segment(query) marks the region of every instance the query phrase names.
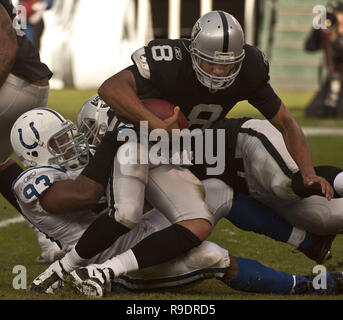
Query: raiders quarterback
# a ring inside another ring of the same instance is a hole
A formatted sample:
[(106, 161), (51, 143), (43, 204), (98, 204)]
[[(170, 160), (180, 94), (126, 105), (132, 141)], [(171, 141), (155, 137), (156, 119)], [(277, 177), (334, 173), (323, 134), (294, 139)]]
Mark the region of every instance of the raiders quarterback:
[(282, 134), (289, 152), (299, 168), (305, 185), (310, 186), (316, 183), (321, 185), (322, 193), (330, 200), (334, 192), (326, 180), (317, 176), (313, 168), (310, 152), (302, 131), (294, 119), (269, 84), (269, 66), (264, 54), (255, 47), (244, 44), (244, 35), (241, 27), (237, 20), (230, 14), (220, 11), (214, 11), (205, 14), (195, 23), (190, 40), (186, 39), (160, 39), (151, 41), (147, 46), (137, 50), (132, 56), (134, 64), (111, 77), (103, 83), (98, 92), (101, 98), (117, 113), (134, 122), (141, 120), (149, 120), (150, 129), (161, 128), (171, 131), (170, 126), (155, 116), (144, 107), (139, 98), (153, 97), (167, 100), (180, 107), (190, 122), (190, 128), (199, 127), (204, 129), (209, 127), (215, 122), (225, 117), (238, 101), (247, 100), (263, 114)]

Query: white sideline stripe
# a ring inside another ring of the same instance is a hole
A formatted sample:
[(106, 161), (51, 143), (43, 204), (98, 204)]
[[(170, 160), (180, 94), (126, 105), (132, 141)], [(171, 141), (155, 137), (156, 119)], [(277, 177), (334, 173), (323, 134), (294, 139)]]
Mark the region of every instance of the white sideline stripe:
[(310, 136), (316, 136), (335, 135), (339, 136), (343, 135), (343, 128), (338, 128), (320, 127), (303, 127), (302, 129), (305, 135)]
[(21, 216), (19, 216), (17, 217), (5, 220), (1, 222), (0, 223), (0, 228), (5, 227), (11, 224), (19, 223), (25, 221), (25, 219)]

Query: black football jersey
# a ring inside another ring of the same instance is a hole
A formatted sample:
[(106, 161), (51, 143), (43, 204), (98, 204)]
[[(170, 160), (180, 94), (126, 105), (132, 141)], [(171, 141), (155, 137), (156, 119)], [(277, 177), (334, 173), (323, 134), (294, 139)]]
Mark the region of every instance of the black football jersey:
[[(218, 121), (210, 128), (213, 129), (213, 141), (212, 143), (214, 155), (217, 155), (217, 148), (224, 148), (225, 152), (225, 167), (224, 172), (219, 175), (213, 175), (209, 174), (208, 168), (215, 167), (217, 164), (210, 165), (206, 164), (195, 164), (190, 166), (189, 168), (193, 173), (196, 176), (201, 180), (209, 178), (216, 178), (221, 180), (232, 187), (235, 192), (240, 192), (248, 194), (248, 188), (245, 179), (238, 175), (238, 172), (245, 172), (242, 158), (236, 158), (235, 153), (238, 134), (241, 129), (241, 125), (251, 118), (243, 117), (245, 118), (225, 118)], [(217, 129), (225, 129), (225, 145), (217, 145)], [(204, 151), (206, 147), (204, 144)]]
[(16, 75), (23, 77), (31, 82), (34, 82), (42, 79), (46, 77), (51, 78), (52, 74), (50, 70), (45, 64), (41, 62), (39, 54), (33, 45), (25, 35), (24, 31), (20, 27), (20, 19), (16, 15), (16, 11), (12, 4), (11, 0), (0, 0), (0, 4), (5, 8), (14, 25), (17, 36), (18, 46), (17, 55), (13, 66), (11, 72)]
[(193, 69), (189, 48), (190, 40), (186, 39), (158, 39), (152, 41), (140, 52), (140, 56), (133, 54), (132, 58), (134, 65), (127, 68), (134, 74), (139, 98), (163, 98), (180, 107), (190, 123), (190, 129), (197, 128), (207, 129), (215, 122), (225, 117), (238, 101), (247, 100), (255, 107), (268, 119), (272, 118), (278, 111), (282, 101), (275, 93), (269, 83), (269, 65), (263, 53), (253, 46), (245, 45), (245, 57), (239, 74), (231, 86), (213, 93), (199, 82)]

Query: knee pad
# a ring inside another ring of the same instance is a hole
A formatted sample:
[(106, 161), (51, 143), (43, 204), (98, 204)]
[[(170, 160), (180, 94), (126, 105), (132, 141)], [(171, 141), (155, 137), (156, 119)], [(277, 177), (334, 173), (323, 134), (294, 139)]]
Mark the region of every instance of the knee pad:
[(146, 164), (145, 158), (149, 159), (147, 158), (147, 150), (133, 142), (127, 142), (118, 149), (117, 157), (115, 157), (116, 167), (118, 167), (121, 175), (133, 177), (137, 178), (143, 182), (143, 183), (147, 184), (148, 178), (148, 172), (149, 166), (147, 162)]
[(115, 214), (115, 220), (119, 223), (125, 226), (130, 229), (132, 229), (138, 224), (142, 217), (143, 213), (143, 208), (141, 204), (129, 202), (125, 202), (127, 203), (122, 203), (120, 206), (116, 207)]

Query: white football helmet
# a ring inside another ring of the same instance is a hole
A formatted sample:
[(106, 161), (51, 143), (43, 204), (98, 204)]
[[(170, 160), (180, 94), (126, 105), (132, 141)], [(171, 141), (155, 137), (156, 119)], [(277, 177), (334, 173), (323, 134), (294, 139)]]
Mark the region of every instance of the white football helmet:
[(71, 170), (77, 170), (87, 165), (89, 158), (89, 149), (86, 137), (82, 134), (76, 134), (76, 126), (69, 120), (64, 119), (60, 114), (53, 110), (46, 108), (36, 108), (21, 115), (14, 124), (11, 130), (10, 137), (12, 146), (14, 151), (25, 166), (39, 166), (52, 164), (61, 166)]
[[(207, 13), (198, 19), (193, 28), (191, 36), (191, 42), (190, 49), (193, 68), (199, 81), (205, 86), (212, 90), (216, 90), (225, 89), (231, 85), (238, 75), (241, 68), (242, 62), (245, 56), (244, 45), (244, 33), (238, 21), (231, 15), (222, 11), (213, 11)], [(204, 71), (200, 66), (201, 59), (213, 63), (225, 65), (233, 65), (228, 75), (224, 76), (214, 76)]]
[(85, 134), (87, 138), (88, 142), (90, 146), (95, 146), (100, 143), (102, 137), (106, 132), (108, 128), (108, 120), (109, 118), (107, 113), (110, 108), (98, 95), (94, 95), (84, 103), (79, 112), (77, 118), (77, 123), (78, 131)]

